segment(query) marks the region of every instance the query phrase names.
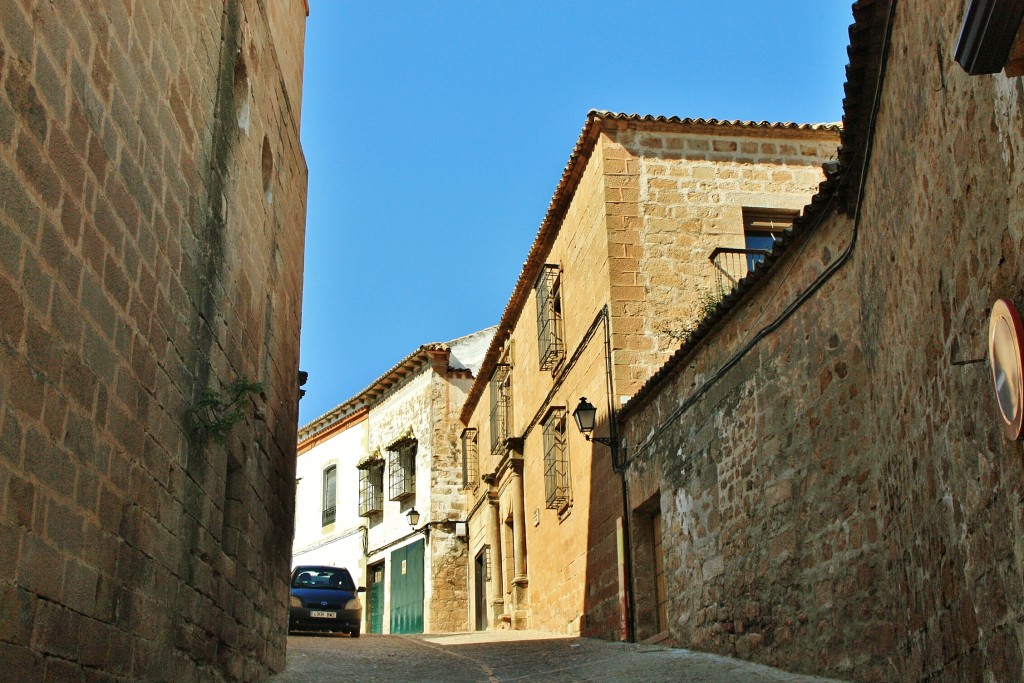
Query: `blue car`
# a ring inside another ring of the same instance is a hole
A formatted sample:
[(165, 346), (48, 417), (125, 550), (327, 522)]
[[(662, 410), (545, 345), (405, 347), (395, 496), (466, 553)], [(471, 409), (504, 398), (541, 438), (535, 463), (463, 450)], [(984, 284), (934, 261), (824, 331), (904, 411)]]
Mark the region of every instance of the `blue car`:
[(362, 607), (357, 594), (366, 591), (364, 587), (356, 587), (348, 569), (328, 566), (298, 566), (292, 570), (290, 587), (289, 631), (327, 631), (347, 633), (352, 637), (359, 637), (362, 612)]

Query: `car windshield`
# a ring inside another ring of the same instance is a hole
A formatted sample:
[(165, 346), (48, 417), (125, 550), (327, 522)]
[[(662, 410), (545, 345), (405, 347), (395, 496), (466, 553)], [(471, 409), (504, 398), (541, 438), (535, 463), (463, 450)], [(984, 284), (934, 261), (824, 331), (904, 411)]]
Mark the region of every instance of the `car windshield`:
[(354, 591), (355, 587), (353, 580), (347, 570), (343, 568), (325, 567), (299, 567), (292, 583), (292, 588), (304, 588)]

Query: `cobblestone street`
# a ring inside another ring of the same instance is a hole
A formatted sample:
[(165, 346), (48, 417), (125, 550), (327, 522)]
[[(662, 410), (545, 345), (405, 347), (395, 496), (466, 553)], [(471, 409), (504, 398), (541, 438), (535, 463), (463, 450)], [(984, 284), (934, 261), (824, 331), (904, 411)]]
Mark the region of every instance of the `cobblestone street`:
[(341, 680), (385, 682), (443, 681), (447, 683), (533, 681), (577, 682), (582, 681), (629, 681), (635, 683), (670, 681), (686, 683), (827, 683), (830, 679), (798, 675), (738, 660), (684, 650), (657, 646), (605, 642), (591, 639), (557, 637), (544, 633), (519, 631), (427, 636), (393, 636), (365, 635), (358, 639), (337, 635), (293, 635), (289, 637), (286, 671), (270, 679), (272, 683), (323, 683)]

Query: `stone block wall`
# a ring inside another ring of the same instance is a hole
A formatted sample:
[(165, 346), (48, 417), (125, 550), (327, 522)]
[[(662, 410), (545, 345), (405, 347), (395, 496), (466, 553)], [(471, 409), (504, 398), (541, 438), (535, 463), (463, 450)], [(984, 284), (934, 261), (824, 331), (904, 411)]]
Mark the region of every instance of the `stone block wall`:
[[(369, 449), (386, 451), (388, 446), (401, 437), (411, 435), (418, 440), (416, 497), (391, 502), (388, 493), (390, 470), (384, 469), (384, 513), (367, 518), (369, 555), (366, 560), (368, 565), (385, 560), (385, 585), (389, 587), (392, 568), (389, 558), (395, 548), (418, 539), (411, 537), (406, 513), (414, 506), (421, 515), (419, 528), (430, 525), (430, 534), (425, 546), (424, 571), (424, 628), (426, 632), (448, 632), (466, 630), (467, 551), (465, 539), (454, 535), (454, 521), (465, 519), (465, 498), (461, 485), (462, 479), (460, 433), (457, 417), (470, 378), (468, 372), (448, 371), (448, 351), (437, 352), (415, 373), (371, 408), (369, 415)], [(383, 610), (390, 615), (391, 603), (390, 589), (385, 589)], [(385, 619), (385, 631), (389, 630), (389, 621)]]
[[(1001, 75), (969, 77), (949, 57), (962, 25), (965, 3), (907, 0), (898, 3), (862, 202), (847, 215), (829, 211), (812, 238), (793, 247), (766, 283), (730, 313), (643, 403), (628, 408), (625, 432), (632, 456), (630, 506), (655, 498), (663, 518), (670, 583), (669, 626), (677, 643), (799, 670), (864, 681), (1018, 680), (1024, 670), (1024, 641), (1019, 626), (1024, 608), (1024, 517), (1019, 503), (1024, 492), (1022, 445), (1003, 438), (985, 356), (991, 302), (1000, 297), (1024, 304), (1024, 201), (1020, 160), (1024, 151), (1024, 94), (1020, 80)], [(852, 243), (851, 255), (833, 277), (684, 411), (688, 397)], [(870, 107), (862, 103), (847, 113), (847, 127), (866, 129)], [(889, 2), (876, 2), (870, 31), (881, 37)], [(859, 177), (859, 163), (846, 171)]]
[(462, 459), (461, 436), (462, 428), (458, 415), (472, 380), (471, 372), (454, 370), (447, 367), (437, 367), (430, 389), (431, 397), (434, 447), (430, 483), (430, 520), (442, 523), (431, 528), (430, 547), (432, 572), (429, 578), (432, 585), (430, 611), (430, 632), (458, 632), (467, 630), (468, 550), (466, 538), (455, 535), (454, 521), (466, 521), (466, 498), (462, 484)]
[(686, 330), (685, 322), (697, 318), (706, 302), (717, 297), (716, 270), (709, 258), (715, 247), (744, 247), (743, 207), (801, 210), (823, 180), (822, 163), (835, 159), (839, 134), (833, 128), (791, 129), (734, 125), (714, 125), (612, 121), (602, 148), (605, 172), (605, 209), (609, 235), (609, 266), (617, 364), (622, 367), (616, 378), (620, 394), (629, 398), (678, 345)]
[[(274, 43), (261, 1), (88, 3), (3, 0), (0, 4), (0, 558), (0, 656), (6, 678), (25, 680), (257, 680), (283, 667), (297, 411), (297, 371), (306, 172), (298, 135), (298, 116), (281, 87), (280, 59), (301, 69), (302, 42)], [(200, 418), (192, 411), (210, 391), (223, 400), (226, 386), (239, 380), (262, 383), (262, 390), (244, 395), (241, 423), (220, 429), (217, 410)]]
[[(540, 368), (535, 292), (531, 291), (508, 331), (507, 351), (512, 367), (512, 435), (523, 438), (523, 500), (528, 569), (528, 591), (504, 585), (505, 610), (528, 599), (531, 628), (616, 639), (625, 636), (616, 529), (623, 514), (621, 478), (613, 469), (609, 447), (585, 440), (572, 423), (571, 413), (583, 396), (599, 407), (598, 436), (609, 434), (608, 411), (634, 392), (665, 359), (682, 332), (672, 325), (692, 318), (702, 296), (713, 287), (714, 273), (708, 257), (715, 246), (744, 246), (742, 207), (801, 208), (823, 178), (821, 163), (834, 157), (838, 136), (834, 128), (792, 128), (722, 123), (695, 123), (593, 113), (570, 164), (572, 182), (560, 187), (550, 215), (559, 228), (546, 239), (543, 262), (559, 266), (565, 361), (553, 370)], [(550, 409), (564, 408), (567, 420), (566, 443), (571, 500), (563, 509), (549, 508), (546, 499), (543, 422)], [(489, 453), (489, 389), (485, 388), (466, 425), (479, 429), (482, 473), (500, 471), (502, 456)], [(487, 535), (491, 511), (481, 503), (471, 533)], [(507, 488), (507, 482), (497, 482), (491, 491), (482, 486), (472, 504)], [(605, 330), (611, 334), (611, 369), (605, 354)], [(608, 371), (612, 371), (615, 397), (608, 397)], [(503, 525), (508, 517), (503, 501), (499, 516)]]
[[(513, 548), (491, 547), (492, 554), (502, 553), (502, 572), (493, 571), (488, 589), (489, 600), (502, 599), (508, 616), (529, 611), (528, 626), (556, 633), (578, 634), (585, 623), (587, 585), (602, 585), (615, 580), (614, 565), (609, 576), (595, 574), (587, 564), (588, 539), (608, 534), (608, 529), (591, 530), (592, 470), (589, 445), (574, 427), (567, 433), (571, 503), (563, 512), (547, 506), (544, 478), (542, 426), (536, 422), (556, 378), (551, 371), (540, 369), (534, 294), (512, 330), (509, 358), (513, 372), (511, 434), (524, 437), (522, 490), (524, 508), (528, 585), (516, 587), (511, 584)], [(564, 339), (567, 357), (579, 346), (608, 297), (608, 256), (604, 218), (604, 165), (599, 140), (595, 151), (591, 154), (562, 220), (561, 232), (545, 262), (560, 265)], [(575, 369), (550, 404), (572, 411), (580, 395), (600, 395), (604, 375), (603, 338), (599, 335), (589, 345)], [(503, 458), (490, 452), (489, 389), (485, 389), (468, 425), (478, 429), (481, 474), (494, 473)], [(476, 490), (476, 500), (502, 492), (498, 515), (501, 532), (492, 536), (500, 545), (513, 536), (506, 532), (506, 520), (513, 514), (508, 470), (492, 491), (484, 484)], [(488, 524), (494, 524), (489, 503), (478, 507), (470, 528), (473, 538), (489, 538)], [(583, 387), (592, 387), (596, 393), (587, 393)], [(598, 461), (607, 466), (607, 458)]]

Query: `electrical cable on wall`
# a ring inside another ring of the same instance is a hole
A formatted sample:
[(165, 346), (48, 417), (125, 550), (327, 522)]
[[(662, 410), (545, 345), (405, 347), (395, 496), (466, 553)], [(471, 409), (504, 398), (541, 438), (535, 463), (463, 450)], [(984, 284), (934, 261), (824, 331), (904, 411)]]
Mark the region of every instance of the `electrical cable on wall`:
[[(633, 449), (633, 453), (624, 459), (622, 467), (627, 467), (642, 453), (648, 450), (673, 422), (684, 414), (751, 350), (762, 340), (777, 329), (819, 290), (849, 259), (856, 247), (862, 215), (861, 210), (865, 189), (865, 182), (874, 141), (874, 135), (891, 41), (891, 35), (897, 1), (893, 0), (890, 6), (883, 38), (883, 48), (867, 131), (859, 177), (853, 227), (850, 243), (839, 257), (834, 261), (770, 323), (761, 329), (733, 355), (693, 393), (662, 420), (648, 437)], [(848, 181), (849, 176), (844, 174), (806, 238), (805, 246), (830, 212), (833, 201)]]

